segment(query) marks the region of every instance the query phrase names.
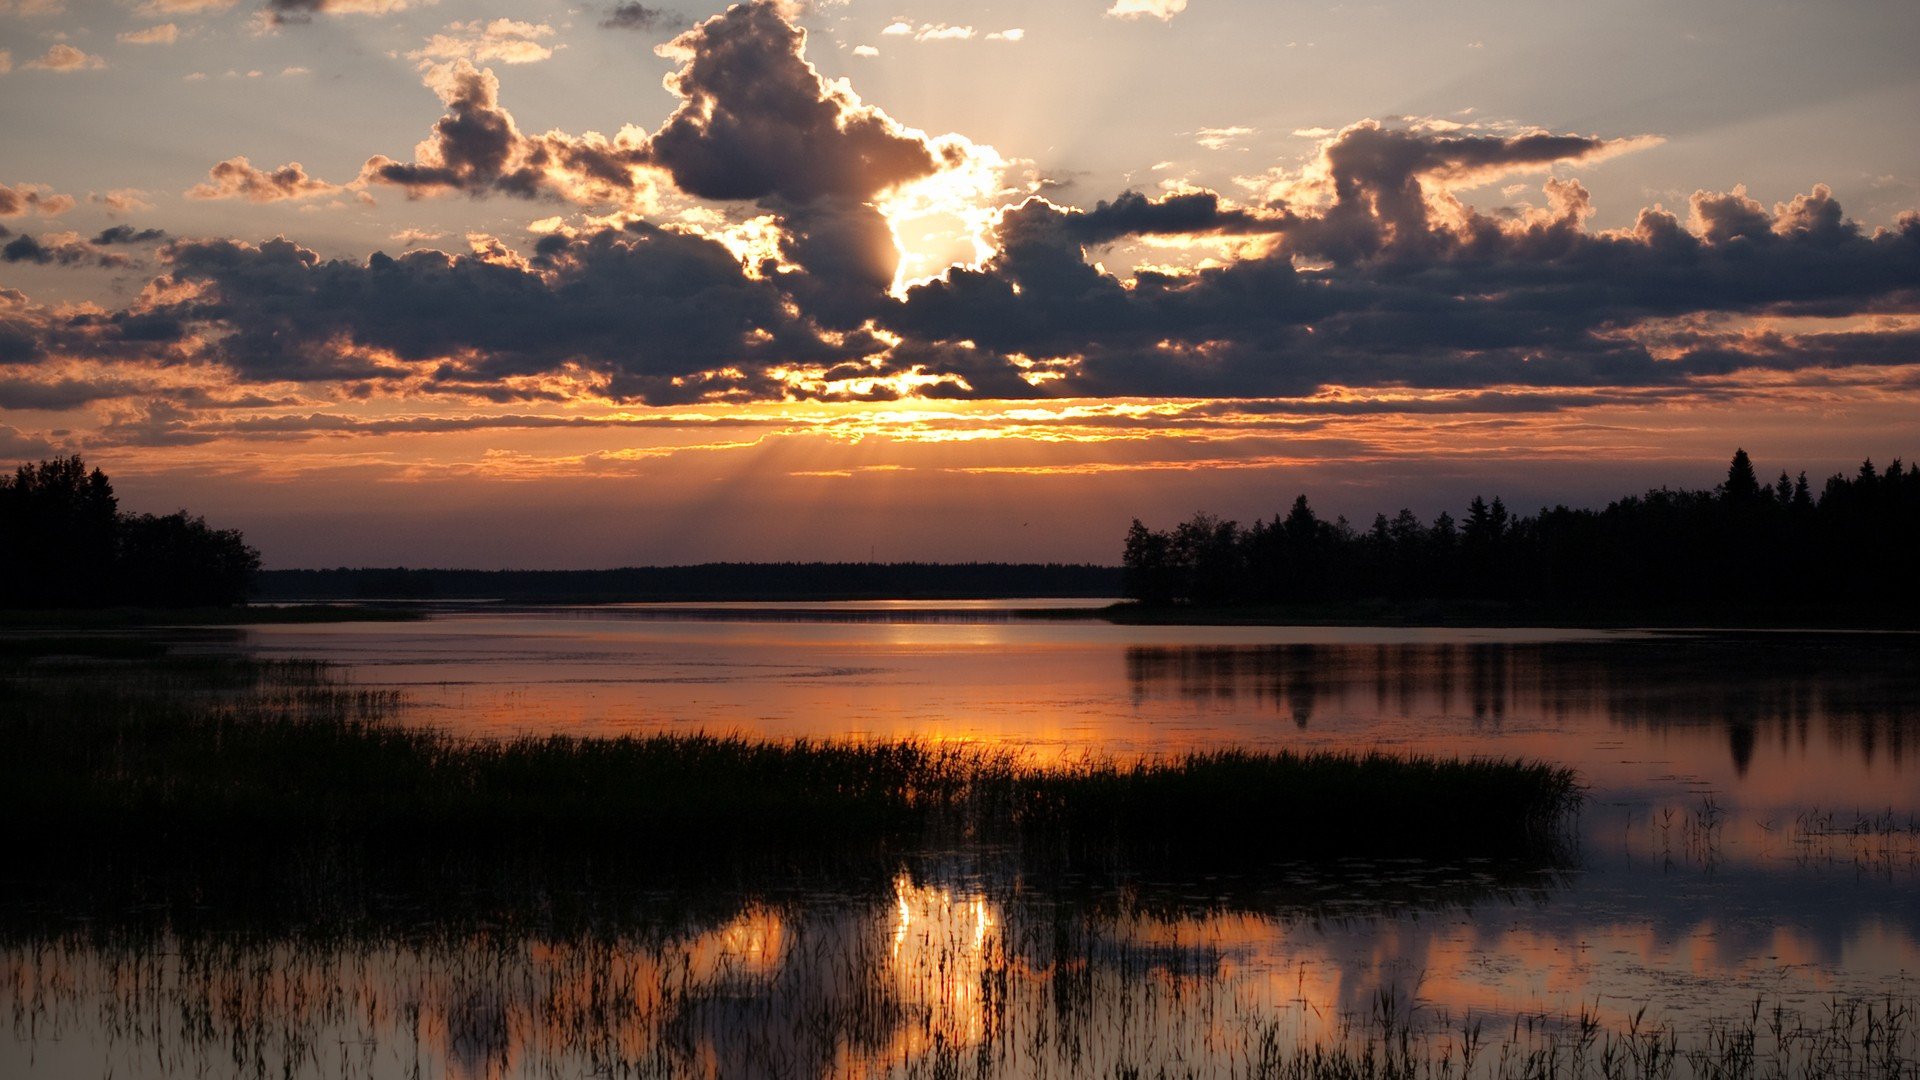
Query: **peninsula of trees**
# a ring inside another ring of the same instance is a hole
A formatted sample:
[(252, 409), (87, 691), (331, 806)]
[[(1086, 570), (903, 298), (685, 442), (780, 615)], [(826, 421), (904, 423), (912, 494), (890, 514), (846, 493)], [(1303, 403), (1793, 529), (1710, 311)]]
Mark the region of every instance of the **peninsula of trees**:
[(167, 515), (123, 513), (108, 478), (98, 468), (89, 471), (79, 455), (21, 465), (12, 476), (0, 475), (0, 609), (30, 609), (125, 607), (223, 607), (244, 603), (261, 558), (236, 530), (218, 530), (183, 510)]
[(1575, 617), (1616, 614), (1633, 619), (1654, 612), (1773, 620), (1803, 616), (1912, 621), (1920, 588), (1920, 468), (1895, 461), (1883, 472), (1867, 461), (1854, 476), (1834, 475), (1816, 493), (1803, 473), (1763, 484), (1744, 449), (1734, 454), (1725, 482), (1710, 491), (1660, 489), (1621, 499), (1600, 510), (1546, 507), (1531, 515), (1515, 514), (1499, 499), (1475, 498), (1459, 520), (1444, 512), (1428, 525), (1403, 508), (1394, 518), (1380, 513), (1365, 530), (1318, 517), (1302, 494), (1287, 513), (1246, 527), (1204, 513), (1163, 532), (1134, 521), (1124, 544), (1124, 593), (1149, 608), (1306, 609), (1365, 603), (1451, 607), (1468, 611), (1492, 608)]

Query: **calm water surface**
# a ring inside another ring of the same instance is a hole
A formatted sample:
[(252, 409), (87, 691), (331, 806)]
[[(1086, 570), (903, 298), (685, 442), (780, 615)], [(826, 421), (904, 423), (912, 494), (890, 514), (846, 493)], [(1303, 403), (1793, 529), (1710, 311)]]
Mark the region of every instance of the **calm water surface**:
[[(1037, 759), (1142, 755), (1226, 745), (1542, 758), (1576, 767), (1589, 789), (1574, 868), (1524, 883), (1420, 896), (1405, 867), (1350, 867), (1321, 883), (1316, 904), (1059, 903), (1009, 885), (995, 867), (957, 857), (951, 866), (904, 869), (886, 896), (751, 902), (722, 921), (644, 938), (581, 941), (397, 940), (343, 947), (194, 943), (156, 961), (73, 940), (11, 948), (14, 1042), (0, 1050), (4, 1075), (116, 1075), (297, 1073), (458, 1076), (578, 1075), (637, 1067), (642, 1075), (916, 1075), (963, 1063), (962, 1075), (1104, 1075), (1136, 1064), (1212, 1076), (1248, 1070), (1258, 1040), (1327, 1039), (1384, 1006), (1433, 1033), (1590, 1013), (1621, 1027), (1639, 1010), (1686, 1033), (1764, 1001), (1818, 1017), (1835, 997), (1920, 996), (1920, 765), (1920, 639), (1905, 635), (1660, 633), (1458, 629), (1138, 627), (1017, 617), (1013, 604), (870, 604), (561, 609), (447, 613), (416, 623), (249, 627), (240, 646), (264, 656), (315, 657), (343, 665), (356, 683), (404, 691), (408, 720), (486, 735), (704, 730), (770, 737), (915, 737), (1013, 744)], [(1307, 822), (1221, 822), (1222, 829), (1315, 827)]]

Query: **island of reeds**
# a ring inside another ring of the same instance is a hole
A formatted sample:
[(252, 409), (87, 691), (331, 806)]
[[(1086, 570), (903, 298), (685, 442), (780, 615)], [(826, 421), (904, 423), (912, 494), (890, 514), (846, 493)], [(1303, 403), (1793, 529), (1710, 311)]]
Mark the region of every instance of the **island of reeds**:
[(168, 905), (187, 895), (197, 903), (339, 904), (349, 897), (406, 896), (423, 905), (485, 903), (488, 894), (584, 895), (665, 888), (695, 880), (886, 882), (906, 858), (959, 850), (1011, 851), (1035, 877), (1262, 873), (1282, 863), (1382, 856), (1552, 865), (1563, 852), (1580, 789), (1570, 770), (1536, 763), (1237, 750), (1039, 765), (1003, 748), (916, 740), (772, 742), (709, 734), (479, 739), (399, 722), (393, 694), (356, 688), (311, 662), (179, 654), (132, 637), (8, 638), (0, 647), (0, 820), (7, 821), (14, 894), (60, 903), (107, 896)]

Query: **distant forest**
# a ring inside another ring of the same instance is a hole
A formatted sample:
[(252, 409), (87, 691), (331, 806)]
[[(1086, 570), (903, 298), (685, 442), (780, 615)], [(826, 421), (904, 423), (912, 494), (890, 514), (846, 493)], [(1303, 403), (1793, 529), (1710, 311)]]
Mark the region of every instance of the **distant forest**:
[(1895, 461), (1883, 473), (1868, 460), (1854, 476), (1834, 475), (1814, 492), (1804, 473), (1763, 484), (1744, 449), (1734, 454), (1724, 483), (1710, 491), (1661, 489), (1620, 499), (1601, 510), (1546, 507), (1531, 515), (1515, 514), (1499, 499), (1474, 498), (1461, 520), (1443, 512), (1429, 525), (1405, 510), (1356, 530), (1344, 518), (1323, 521), (1300, 495), (1287, 513), (1246, 527), (1204, 513), (1163, 532), (1134, 521), (1126, 537), (1123, 562), (1124, 594), (1150, 605), (1209, 607), (1335, 605), (1364, 601), (1485, 602), (1526, 609), (1580, 612), (1673, 610), (1725, 613), (1878, 613), (1910, 619), (1920, 594), (1920, 468)]
[(235, 605), (244, 602), (260, 558), (237, 531), (212, 529), (203, 519), (183, 511), (165, 515), (122, 513), (108, 478), (99, 469), (88, 470), (79, 455), (21, 465), (12, 476), (0, 475), (0, 608), (194, 607)]
[(849, 599), (920, 599), (1118, 597), (1121, 581), (1119, 568), (1079, 564), (933, 563), (713, 563), (704, 565), (556, 571), (371, 568), (264, 571), (257, 576), (256, 599), (268, 601), (317, 600), (487, 600), (534, 602), (701, 601), (705, 602)]

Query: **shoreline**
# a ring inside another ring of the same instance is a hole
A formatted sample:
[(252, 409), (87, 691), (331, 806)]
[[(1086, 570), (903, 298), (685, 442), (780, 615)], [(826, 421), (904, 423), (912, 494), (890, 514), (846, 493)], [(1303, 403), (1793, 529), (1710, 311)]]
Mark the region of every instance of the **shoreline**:
[(1573, 612), (1485, 605), (1363, 604), (1292, 607), (1151, 607), (1128, 601), (1100, 606), (977, 606), (994, 602), (1068, 600), (1054, 597), (903, 598), (919, 606), (908, 608), (855, 608), (843, 606), (904, 599), (858, 595), (756, 599), (670, 599), (582, 598), (470, 600), (278, 600), (239, 607), (174, 609), (135, 608), (0, 610), (0, 635), (51, 631), (78, 632), (175, 628), (420, 621), (444, 614), (507, 614), (562, 609), (618, 611), (632, 617), (713, 621), (870, 622), (1100, 622), (1115, 626), (1212, 627), (1349, 627), (1415, 629), (1493, 629), (1640, 630), (1679, 633), (1920, 633), (1920, 614), (1817, 612), (1713, 612), (1696, 609)]

